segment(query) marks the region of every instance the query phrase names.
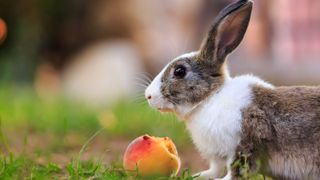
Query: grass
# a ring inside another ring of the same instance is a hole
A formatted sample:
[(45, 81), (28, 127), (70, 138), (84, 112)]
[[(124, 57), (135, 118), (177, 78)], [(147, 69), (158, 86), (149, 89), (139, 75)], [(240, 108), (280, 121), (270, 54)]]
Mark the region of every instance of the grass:
[[(65, 97), (56, 95), (48, 99), (44, 99), (38, 96), (32, 88), (24, 86), (0, 86), (0, 179), (112, 179), (130, 179), (126, 174), (122, 166), (121, 159), (122, 153), (129, 142), (136, 137), (144, 134), (148, 134), (156, 136), (168, 136), (174, 141), (177, 147), (178, 151), (190, 147), (192, 144), (183, 124), (179, 122), (173, 115), (162, 115), (148, 107), (147, 103), (135, 103), (122, 100), (112, 105), (93, 107), (81, 102), (76, 102)], [(179, 176), (151, 178), (156, 179), (189, 180), (194, 178), (191, 175), (191, 169), (181, 170)], [(262, 179), (261, 176), (253, 175), (248, 175), (248, 179)], [(140, 177), (135, 177), (132, 179), (143, 179)]]
[[(101, 159), (95, 160), (89, 159), (91, 160), (83, 161), (82, 162), (81, 157), (92, 141), (92, 140), (104, 130), (104, 127), (91, 136), (83, 145), (80, 150), (77, 156), (70, 161), (70, 162), (63, 166), (51, 162), (43, 163), (39, 163), (33, 158), (27, 154), (23, 153), (15, 156), (10, 152), (6, 155), (2, 154), (0, 158), (0, 179), (77, 179), (106, 179), (110, 180), (115, 179), (115, 180), (122, 179), (131, 179), (127, 175), (125, 170), (120, 162), (122, 161), (115, 161), (107, 165), (103, 163)], [(186, 180), (193, 179), (189, 171), (185, 170), (181, 174), (180, 176), (164, 177), (154, 177), (148, 179), (163, 179), (182, 180)], [(134, 179), (145, 179), (135, 175)], [(7, 141), (4, 137), (2, 140)]]
[[(107, 166), (100, 162), (88, 161), (82, 162), (81, 166), (77, 167), (73, 161), (68, 164), (64, 167), (58, 165), (53, 163), (48, 163), (44, 165), (40, 165), (36, 163), (31, 159), (25, 156), (13, 157), (12, 155), (7, 157), (1, 157), (0, 162), (1, 173), (0, 178), (3, 179), (53, 179), (107, 179), (109, 180), (128, 179), (124, 169), (119, 163), (115, 163)], [(190, 171), (184, 171), (180, 176), (149, 178), (152, 179), (156, 179), (189, 180), (193, 179), (189, 172)], [(136, 176), (135, 175), (134, 179), (143, 179), (143, 178)]]
[(25, 87), (14, 88), (0, 87), (0, 116), (4, 128), (15, 129), (19, 128), (25, 130), (33, 131), (35, 133), (49, 133), (60, 136), (69, 133), (78, 133), (90, 135), (102, 127), (106, 128), (105, 133), (110, 137), (119, 137), (132, 138), (147, 133), (158, 136), (170, 136), (177, 144), (188, 142), (188, 137), (183, 124), (178, 122), (173, 115), (162, 115), (149, 108), (146, 103), (129, 103), (126, 101), (121, 101), (111, 106), (103, 106), (98, 108), (94, 108), (83, 103), (75, 102), (60, 96), (54, 97), (54, 99), (46, 100), (40, 98), (31, 88)]
[[(108, 105), (97, 107), (93, 107), (81, 102), (76, 102), (62, 96), (56, 96), (46, 99), (40, 98), (33, 89), (27, 86), (0, 86), (0, 148), (1, 152), (0, 161), (0, 179), (86, 179), (90, 178), (99, 179), (127, 179), (126, 173), (121, 165), (121, 155), (114, 152), (109, 154), (110, 149), (115, 148), (111, 146), (107, 150), (105, 144), (124, 139), (129, 141), (140, 135), (147, 134), (158, 136), (169, 136), (177, 145), (179, 149), (189, 145), (190, 141), (183, 124), (178, 122), (172, 115), (161, 115), (148, 107), (147, 103), (135, 103), (122, 100), (112, 106)], [(189, 179), (192, 177), (185, 172), (178, 177), (171, 177), (171, 179)], [(65, 156), (66, 160), (60, 161), (55, 154), (61, 154)], [(113, 156), (106, 164), (104, 156)], [(91, 152), (96, 151), (102, 151), (97, 155)]]

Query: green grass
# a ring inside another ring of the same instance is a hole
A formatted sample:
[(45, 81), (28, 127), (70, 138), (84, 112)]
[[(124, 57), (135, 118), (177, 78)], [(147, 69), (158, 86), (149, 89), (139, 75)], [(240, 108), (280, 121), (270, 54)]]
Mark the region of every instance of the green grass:
[[(83, 145), (80, 150), (78, 154), (74, 157), (66, 164), (62, 166), (51, 162), (41, 163), (36, 162), (33, 156), (31, 156), (25, 153), (24, 152), (18, 155), (14, 156), (10, 151), (7, 155), (3, 154), (0, 157), (0, 179), (76, 179), (74, 180), (83, 179), (106, 179), (110, 180), (127, 179), (161, 179), (184, 180), (189, 180), (193, 179), (189, 171), (185, 170), (179, 176), (143, 178), (138, 176), (127, 176), (126, 172), (122, 165), (120, 160), (115, 161), (109, 164), (104, 164), (101, 159), (95, 160), (91, 159), (85, 161), (81, 160), (81, 157), (95, 137), (99, 135), (104, 129), (104, 127), (91, 136)], [(8, 148), (7, 142), (1, 130), (2, 142), (5, 142), (5, 147)]]
[[(190, 180), (194, 179), (189, 170), (183, 170), (179, 176), (163, 177), (154, 177), (144, 178), (137, 176), (127, 176), (126, 172), (120, 163), (116, 162), (109, 165), (105, 165), (100, 161), (95, 161), (91, 160), (87, 161), (83, 161), (79, 164), (78, 160), (73, 160), (69, 162), (66, 166), (62, 167), (56, 164), (52, 163), (43, 164), (43, 165), (37, 163), (27, 156), (21, 156), (15, 157), (11, 155), (6, 157), (2, 156), (0, 159), (0, 179), (55, 179), (101, 179), (111, 180), (128, 179), (156, 179), (163, 180), (167, 179), (172, 180)], [(270, 179), (258, 174), (247, 174), (244, 179), (255, 180), (259, 180)]]
[(14, 88), (0, 87), (0, 117), (4, 128), (18, 128), (32, 131), (36, 133), (51, 133), (60, 136), (66, 133), (80, 133), (88, 136), (103, 126), (106, 128), (105, 133), (110, 137), (119, 137), (132, 138), (146, 133), (157, 136), (169, 136), (179, 144), (189, 143), (188, 136), (185, 130), (183, 123), (179, 123), (174, 116), (169, 114), (163, 115), (153, 110), (145, 103), (129, 103), (126, 101), (121, 101), (111, 106), (107, 106), (96, 108), (91, 107), (83, 103), (75, 102), (63, 97), (59, 96), (46, 100), (40, 98), (32, 89), (24, 87)]
[[(107, 143), (112, 140), (123, 139), (131, 140), (140, 135), (147, 134), (158, 136), (168, 136), (177, 144), (178, 148), (182, 148), (191, 144), (183, 124), (178, 122), (172, 115), (162, 115), (148, 107), (147, 103), (135, 103), (122, 100), (115, 104), (106, 106), (94, 107), (88, 105), (84, 103), (74, 101), (62, 96), (55, 96), (48, 99), (41, 99), (34, 90), (27, 86), (0, 86), (0, 148), (1, 152), (0, 163), (0, 179), (86, 179), (90, 178), (101, 179), (128, 179), (121, 165), (121, 154), (112, 154), (117, 159), (110, 163), (105, 163), (102, 157), (97, 157), (90, 155), (85, 160), (81, 157), (92, 145), (91, 143), (98, 137)], [(54, 153), (58, 153), (63, 154), (64, 151), (71, 151), (74, 153), (64, 155), (71, 159), (62, 163), (55, 163)], [(185, 173), (178, 177), (173, 177), (170, 179), (189, 179), (192, 177)], [(68, 136), (76, 137), (76, 144), (72, 146)], [(103, 153), (106, 149), (99, 149)]]
[[(161, 114), (152, 109), (145, 103), (135, 103), (122, 100), (115, 104), (96, 107), (90, 106), (84, 103), (74, 101), (62, 96), (57, 95), (49, 98), (41, 99), (32, 88), (25, 86), (0, 86), (0, 179), (121, 179), (130, 179), (126, 174), (122, 166), (121, 159), (122, 154), (119, 152), (111, 152), (119, 142), (126, 143), (141, 135), (146, 134), (157, 136), (168, 136), (174, 141), (177, 147), (178, 151), (192, 145), (183, 123), (179, 122), (173, 115)], [(193, 179), (189, 170), (182, 170), (177, 177), (159, 177), (150, 179), (162, 179), (185, 180)], [(249, 179), (262, 179), (261, 176), (246, 174)], [(127, 144), (122, 145), (122, 152)], [(135, 177), (132, 179), (143, 179), (140, 177)], [(94, 151), (99, 151), (98, 156)], [(106, 157), (110, 159), (106, 162)], [(242, 171), (245, 172), (245, 166)]]
[[(82, 162), (79, 167), (76, 162), (72, 161), (64, 167), (58, 165), (53, 163), (49, 163), (42, 165), (38, 164), (31, 159), (26, 156), (22, 156), (14, 157), (11, 155), (9, 156), (0, 158), (0, 179), (52, 179), (106, 179), (108, 180), (129, 179), (124, 170), (122, 166), (118, 163), (114, 163), (110, 165), (105, 165), (101, 162), (89, 161)], [(154, 177), (148, 179), (160, 179), (185, 180), (189, 180), (193, 179), (188, 171), (184, 171), (180, 176), (164, 177)], [(136, 179), (147, 179), (137, 176), (132, 176)]]

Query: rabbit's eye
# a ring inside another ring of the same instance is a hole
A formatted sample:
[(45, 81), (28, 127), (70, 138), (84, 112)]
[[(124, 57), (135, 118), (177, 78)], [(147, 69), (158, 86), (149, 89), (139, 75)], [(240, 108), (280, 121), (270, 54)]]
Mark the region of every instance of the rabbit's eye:
[(186, 68), (183, 66), (177, 66), (174, 71), (174, 76), (179, 78), (183, 78), (186, 74)]

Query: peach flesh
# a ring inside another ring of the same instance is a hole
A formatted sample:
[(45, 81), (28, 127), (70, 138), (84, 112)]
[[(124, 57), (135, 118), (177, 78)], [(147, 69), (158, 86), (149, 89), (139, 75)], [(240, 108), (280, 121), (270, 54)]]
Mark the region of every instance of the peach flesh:
[(123, 161), (124, 167), (127, 170), (128, 174), (133, 174), (137, 173), (141, 176), (169, 176), (172, 174), (176, 175), (178, 173), (180, 166), (180, 160), (176, 148), (171, 139), (167, 138), (161, 138), (145, 135), (137, 138), (131, 142), (128, 146), (124, 155)]

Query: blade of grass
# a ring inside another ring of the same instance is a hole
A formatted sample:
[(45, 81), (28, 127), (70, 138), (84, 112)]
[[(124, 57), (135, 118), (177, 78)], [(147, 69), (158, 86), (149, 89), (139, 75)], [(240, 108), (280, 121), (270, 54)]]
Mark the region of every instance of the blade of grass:
[(81, 163), (81, 158), (83, 153), (86, 149), (91, 141), (105, 129), (106, 128), (101, 128), (101, 129), (95, 132), (85, 143), (82, 147), (79, 152), (78, 157), (76, 161), (77, 167), (76, 166), (77, 170), (79, 170)]
[(0, 115), (0, 141), (1, 141), (8, 152), (11, 153), (11, 150), (7, 140), (3, 132), (2, 123), (2, 119)]

